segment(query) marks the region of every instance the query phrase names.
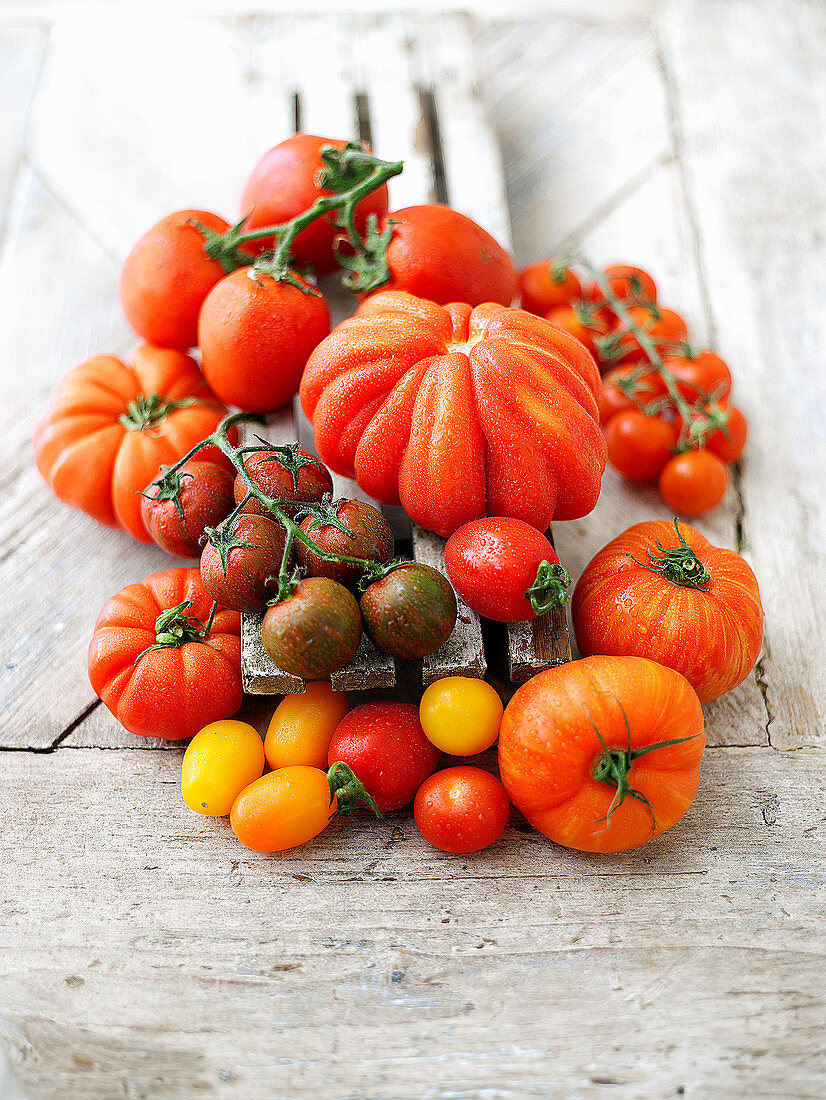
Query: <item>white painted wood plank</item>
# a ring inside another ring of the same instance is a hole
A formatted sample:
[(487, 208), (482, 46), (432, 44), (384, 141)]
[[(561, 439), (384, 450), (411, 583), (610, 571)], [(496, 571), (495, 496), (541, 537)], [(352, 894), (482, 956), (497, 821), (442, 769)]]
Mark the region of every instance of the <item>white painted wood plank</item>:
[(225, 821), (193, 816), (179, 799), (180, 752), (60, 751), (51, 755), (7, 754), (0, 794), (0, 906), (5, 932), (0, 971), (4, 1040), (26, 1096), (152, 1094), (172, 1099), (229, 1090), (250, 1098), (307, 1094), (323, 1083), (335, 1095), (431, 1097), (445, 1095), (547, 1096), (549, 1058), (566, 1094), (597, 1095), (609, 1078), (611, 1095), (819, 1096), (825, 1076), (822, 1036), (824, 922), (823, 753), (772, 754), (765, 750), (712, 750), (707, 754), (699, 797), (682, 823), (642, 851), (613, 857), (582, 856), (555, 847), (535, 832), (512, 828), (483, 857), (448, 857), (426, 846), (408, 818), (341, 820), (306, 848), (268, 858), (239, 846)]
[(31, 104), (41, 66), (45, 45), (44, 31), (36, 27), (16, 27), (4, 28), (0, 26), (0, 124), (0, 234), (5, 227), (6, 217), (11, 201), (14, 182), (21, 165), (27, 133)]
[(735, 2), (712, 10), (695, 4), (667, 5), (661, 21), (669, 73), (674, 82), (690, 197), (695, 208), (721, 353), (729, 357), (737, 380), (737, 400), (749, 420), (751, 435), (742, 466), (745, 552), (757, 574), (767, 615), (768, 654), (763, 662), (772, 745), (788, 749), (826, 741), (826, 678), (823, 667), (826, 631), (822, 614), (826, 557), (826, 463), (821, 411), (826, 399), (823, 347), (826, 342), (826, 274), (823, 263), (826, 210), (822, 201), (826, 151), (826, 13), (820, 4), (787, 5), (768, 1), (757, 5)]

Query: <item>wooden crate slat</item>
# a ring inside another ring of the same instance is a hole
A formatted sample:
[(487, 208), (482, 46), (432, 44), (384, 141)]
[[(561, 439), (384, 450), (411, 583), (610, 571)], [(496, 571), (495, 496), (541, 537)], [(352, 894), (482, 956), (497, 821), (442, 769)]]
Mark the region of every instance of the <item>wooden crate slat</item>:
[[(457, 597), (458, 611), (456, 624), (450, 637), (440, 649), (424, 658), (422, 664), (422, 681), (426, 685), (445, 676), (460, 675), (483, 677), (487, 668), (479, 616), (471, 610)], [(410, 525), (415, 560), (444, 572), (444, 550), (445, 540), (414, 525)]]
[(344, 691), (365, 690), (396, 686), (396, 672), (393, 658), (377, 648), (367, 634), (363, 632), (359, 648), (351, 661), (342, 669), (331, 675), (331, 685), (335, 690)]

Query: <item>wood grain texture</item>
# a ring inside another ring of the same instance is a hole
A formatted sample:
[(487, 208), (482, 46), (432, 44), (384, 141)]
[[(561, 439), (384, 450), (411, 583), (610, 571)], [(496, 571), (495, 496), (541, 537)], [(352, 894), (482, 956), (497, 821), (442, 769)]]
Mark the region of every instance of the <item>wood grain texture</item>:
[(266, 858), (240, 848), (225, 822), (195, 817), (183, 806), (178, 789), (180, 752), (61, 750), (50, 756), (7, 754), (2, 788), (0, 1001), (4, 1005), (2, 1037), (26, 1096), (90, 1096), (301, 1096), (324, 1090), (340, 1096), (403, 1097), (597, 1095), (611, 1082), (611, 1095), (819, 1096), (823, 1082), (824, 918), (823, 754), (782, 755), (750, 749), (709, 751), (698, 800), (680, 825), (641, 852), (602, 858), (562, 851), (516, 821), (494, 848), (478, 857), (449, 857), (426, 847), (407, 816), (339, 822), (301, 851)]

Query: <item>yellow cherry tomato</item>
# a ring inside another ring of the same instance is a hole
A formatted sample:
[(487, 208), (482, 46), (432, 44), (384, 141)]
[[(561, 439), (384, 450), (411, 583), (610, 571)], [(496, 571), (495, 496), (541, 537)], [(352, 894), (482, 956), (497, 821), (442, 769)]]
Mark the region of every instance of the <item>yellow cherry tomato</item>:
[(457, 756), (469, 756), (483, 751), (491, 746), (497, 737), (503, 713), (502, 701), (494, 688), (481, 679), (465, 677), (446, 677), (431, 684), (424, 693), (420, 705), (420, 720), (427, 738), (442, 751)]
[(240, 842), (252, 850), (266, 853), (285, 850), (307, 842), (325, 829), (337, 809), (337, 803), (331, 792), (326, 772), (316, 768), (304, 766), (290, 766), (269, 773), (258, 779), (239, 794), (231, 810), (230, 820), (232, 828)]
[(305, 693), (288, 696), (278, 705), (269, 724), (264, 745), (267, 761), (273, 770), (295, 765), (304, 765), (326, 770), (329, 745), (336, 728), (349, 709), (344, 693), (333, 691), (328, 681), (307, 682)]
[(223, 816), (228, 815), (239, 793), (262, 775), (265, 762), (262, 740), (256, 729), (245, 722), (233, 720), (222, 720), (210, 724), (197, 733), (188, 746), (182, 762), (182, 793), (186, 806), (198, 813), (210, 816)]

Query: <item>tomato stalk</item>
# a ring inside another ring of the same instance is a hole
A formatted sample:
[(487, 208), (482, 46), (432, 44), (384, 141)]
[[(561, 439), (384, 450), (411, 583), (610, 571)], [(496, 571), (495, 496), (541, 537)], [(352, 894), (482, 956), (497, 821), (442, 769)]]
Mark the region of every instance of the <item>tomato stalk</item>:
[[(365, 197), (402, 172), (403, 162), (384, 162), (350, 141), (341, 151), (330, 145), (320, 151), (324, 166), (318, 185), (334, 193), (319, 198), (307, 209), (289, 221), (244, 232), (243, 227), (249, 215), (223, 234), (216, 233), (196, 221), (191, 222), (204, 236), (206, 254), (219, 262), (228, 273), (239, 267), (251, 265), (252, 257), (242, 251), (244, 244), (271, 237), (276, 238), (273, 250), (254, 263), (252, 277), (265, 273), (280, 282), (287, 282), (308, 294), (321, 293), (295, 275), (292, 247), (298, 234), (313, 222), (336, 211), (336, 224), (344, 230), (355, 252), (354, 258), (339, 255), (339, 263), (350, 268), (363, 261), (377, 262), (384, 254), (392, 229), (390, 225), (383, 234), (378, 234), (375, 216), (370, 217), (366, 237), (362, 238), (355, 226), (354, 217), (356, 207)], [(350, 289), (370, 289), (360, 284), (354, 286), (352, 273), (343, 280)], [(381, 282), (386, 282), (390, 274), (386, 272)]]
[(557, 563), (553, 563), (543, 560), (539, 565), (533, 585), (526, 590), (525, 594), (535, 614), (539, 616), (549, 611), (562, 606), (570, 599), (567, 589), (571, 581), (570, 575), (565, 567)]
[(178, 409), (201, 405), (216, 408), (215, 402), (206, 401), (193, 396), (170, 402), (156, 392), (151, 394), (141, 394), (127, 404), (127, 411), (118, 418), (119, 423), (128, 430), (139, 431), (149, 430), (162, 422), (172, 412)]
[(650, 564), (646, 565), (629, 554), (629, 558), (642, 567), (663, 576), (667, 580), (679, 586), (692, 588), (707, 592), (706, 586), (712, 578), (710, 572), (685, 539), (680, 530), (678, 521), (675, 517), (674, 524), (680, 545), (676, 547), (663, 547), (658, 539), (654, 542), (661, 556), (656, 556), (649, 545), (647, 549)]
[(337, 761), (328, 769), (327, 776), (330, 792), (330, 805), (335, 797), (337, 808), (336, 812), (342, 815), (348, 815), (357, 809), (365, 807), (371, 809), (377, 818), (382, 818), (382, 814), (373, 798), (349, 766), (342, 761)]
[(174, 607), (166, 609), (158, 616), (155, 623), (156, 639), (155, 643), (140, 653), (135, 659), (135, 665), (146, 654), (155, 650), (167, 648), (177, 648), (189, 642), (203, 641), (211, 631), (218, 605), (214, 600), (206, 625), (196, 617), (185, 614), (193, 606), (192, 601), (186, 600)]
[[(203, 449), (214, 445), (227, 456), (247, 487), (245, 496), (219, 528), (206, 528), (205, 532), (210, 543), (218, 551), (225, 573), (229, 551), (236, 547), (250, 547), (248, 543), (235, 539), (233, 524), (245, 504), (251, 499), (258, 501), (284, 530), (286, 535), (285, 548), (277, 580), (276, 603), (289, 598), (299, 580), (297, 572), (291, 573), (289, 567), (290, 552), (296, 540), (301, 541), (318, 557), (325, 562), (357, 564), (368, 582), (380, 579), (396, 569), (402, 562), (396, 560), (382, 564), (369, 559), (325, 551), (301, 528), (295, 519), (313, 516), (313, 521), (308, 527), (332, 524), (354, 538), (354, 533), (339, 520), (328, 496), (320, 502), (301, 502), (280, 500), (267, 495), (251, 479), (244, 461), (246, 455), (274, 451), (279, 462), (292, 472), (296, 488), (298, 471), (307, 459), (297, 453), (298, 445), (274, 446), (261, 439), (257, 445), (237, 446), (230, 442), (228, 433), (237, 424), (261, 420), (253, 414), (235, 413), (224, 418), (213, 434), (198, 443), (180, 460), (166, 470), (152, 485), (170, 485), (181, 467)], [(295, 518), (287, 510), (295, 511)]]

